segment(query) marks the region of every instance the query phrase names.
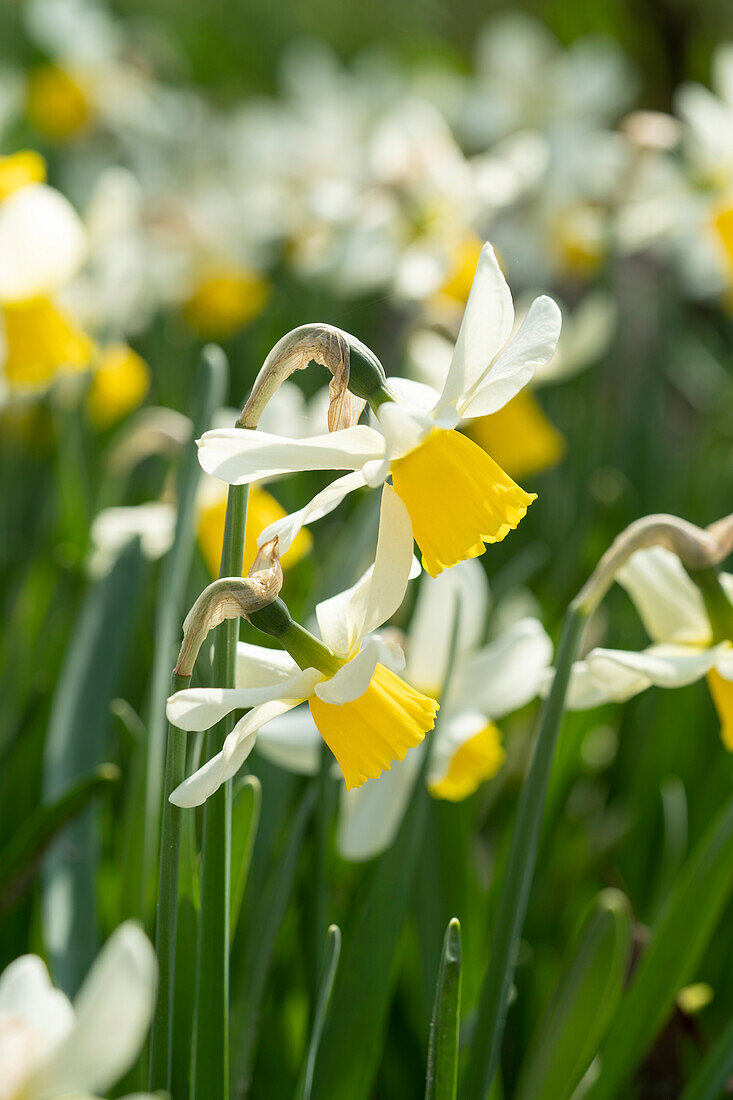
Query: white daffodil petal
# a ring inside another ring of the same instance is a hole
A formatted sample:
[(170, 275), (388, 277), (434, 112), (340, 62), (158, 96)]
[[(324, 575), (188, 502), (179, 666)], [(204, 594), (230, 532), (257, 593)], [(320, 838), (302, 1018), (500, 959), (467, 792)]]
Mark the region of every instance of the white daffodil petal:
[(458, 408), (462, 419), (488, 415), (500, 409), (531, 381), (537, 367), (546, 364), (554, 355), (561, 329), (561, 315), (558, 305), (550, 298), (542, 295), (533, 302), (517, 334), (473, 388), (467, 398)]
[(257, 753), (275, 765), (284, 769), (298, 774), (311, 775), (317, 774), (320, 764), (320, 758), (323, 742), (307, 705), (301, 705), (268, 722), (260, 729), (257, 740)]
[(166, 712), (169, 721), (178, 728), (188, 731), (208, 729), (233, 710), (253, 707), (277, 699), (299, 700), (308, 697), (317, 683), (323, 679), (323, 674), (312, 668), (304, 671), (299, 670), (288, 678), (249, 688), (192, 688), (179, 691), (168, 699)]
[(697, 649), (688, 646), (666, 645), (655, 645), (639, 653), (600, 649), (592, 651), (586, 659), (594, 679), (600, 683), (611, 679), (616, 670), (620, 668), (646, 681), (646, 686), (654, 685), (666, 688), (684, 686), (699, 680), (715, 665), (718, 658), (725, 651), (720, 647)]
[(426, 746), (422, 744), (412, 748), (401, 762), (393, 762), (390, 770), (383, 772), (378, 779), (370, 779), (360, 787), (348, 792), (343, 785), (338, 822), (337, 845), (343, 859), (357, 862), (370, 859), (389, 848), (397, 833), (412, 793)]
[(701, 593), (688, 575), (677, 556), (662, 546), (636, 551), (617, 574), (616, 579), (626, 590), (633, 601), (651, 639), (656, 642), (669, 642), (705, 645), (711, 640), (711, 630)]
[(104, 1092), (119, 1080), (130, 1067), (139, 1053), (149, 1026), (155, 1000), (157, 977), (157, 963), (153, 947), (141, 928), (132, 922), (126, 922), (110, 937), (85, 980), (75, 1003), (76, 1024), (31, 1082), (29, 1094), (35, 1096), (59, 1096), (80, 1091), (93, 1093)]
[(400, 606), (404, 598), (413, 562), (413, 539), (411, 523), (403, 502), (390, 486), (384, 485), (382, 495), (378, 539), (374, 563), (353, 587), (317, 605), (316, 616), (323, 641), (338, 655), (345, 656), (353, 652), (363, 638), (389, 619)]
[(359, 698), (367, 690), (377, 664), (379, 663), (395, 671), (401, 670), (404, 666), (404, 653), (398, 644), (384, 642), (377, 634), (367, 638), (358, 654), (344, 665), (333, 677), (316, 685), (314, 689), (316, 695), (324, 702), (335, 705), (341, 705)]
[(396, 395), (403, 404), (426, 416), (435, 406), (440, 396), (439, 391), (427, 383), (408, 378), (396, 376), (390, 376), (388, 380), (388, 389)]
[(445, 677), (451, 641), (453, 619), (458, 607), (460, 615), (456, 655), (459, 667), (464, 657), (480, 643), (485, 630), (489, 599), (489, 587), (483, 567), (474, 559), (470, 559), (444, 572), (434, 579), (425, 576), (419, 587), (417, 601), (409, 629), (407, 649), (406, 677), (409, 682), (428, 694), (441, 693)]
[(246, 689), (273, 685), (285, 681), (298, 674), (299, 667), (292, 657), (284, 650), (267, 648), (240, 641), (237, 646), (236, 669), (236, 688)]
[(484, 648), (470, 657), (457, 671), (454, 697), (495, 718), (500, 718), (526, 704), (538, 694), (542, 680), (552, 660), (553, 651), (552, 642), (538, 619), (526, 618), (514, 623)]
[(91, 524), (90, 537), (94, 548), (90, 560), (89, 567), (93, 576), (101, 576), (110, 568), (120, 550), (134, 537), (139, 537), (143, 554), (151, 560), (156, 560), (166, 554), (173, 541), (177, 516), (177, 506), (164, 502), (149, 502), (136, 506), (108, 508), (99, 513)]
[(399, 402), (385, 402), (379, 409), (376, 415), (385, 439), (386, 454), (390, 460), (395, 460), (404, 456), (417, 447), (433, 429), (435, 423), (428, 416)]
[(170, 802), (182, 808), (191, 808), (201, 804), (239, 771), (254, 747), (259, 729), (266, 723), (298, 705), (299, 700), (280, 700), (272, 701), (253, 708), (236, 725), (226, 739), (223, 749), (178, 786), (170, 795)]
[(6, 303), (52, 294), (70, 281), (80, 268), (86, 254), (86, 237), (82, 223), (70, 203), (58, 192), (42, 183), (22, 188), (0, 203), (0, 301)]
[[(601, 685), (594, 679), (586, 661), (582, 660), (574, 663), (569, 680), (565, 702), (566, 709), (577, 711), (591, 709), (611, 701), (612, 697), (607, 686)], [(541, 679), (540, 694), (544, 697), (549, 693), (554, 677), (554, 670), (549, 669)], [(644, 688), (646, 684), (636, 687), (632, 677), (631, 689), (625, 699)]]
[(496, 355), (506, 343), (511, 333), (514, 317), (514, 310), (510, 291), (491, 246), (488, 242), (482, 249), (450, 365), (438, 406), (458, 406), (462, 397), (469, 392), (474, 384), (484, 373)]
[(261, 546), (275, 537), (279, 540), (279, 552), (281, 556), (288, 550), (303, 526), (314, 522), (333, 511), (349, 493), (365, 486), (366, 480), (361, 471), (355, 471), (335, 480), (301, 509), (284, 517), (265, 528), (258, 537), (257, 544)]
[(381, 433), (365, 425), (357, 425), (328, 434), (302, 439), (292, 439), (263, 432), (237, 429), (220, 429), (206, 432), (198, 442), (200, 463), (205, 472), (231, 484), (245, 484), (266, 478), (298, 471), (321, 470), (358, 470), (367, 462), (384, 456), (385, 443)]
[(32, 1064), (36, 1065), (42, 1062), (49, 1051), (65, 1038), (74, 1025), (74, 1012), (70, 1001), (63, 992), (53, 987), (45, 963), (36, 955), (25, 955), (11, 962), (0, 976), (0, 1047), (3, 1020), (11, 1019), (27, 1028), (29, 1039), (32, 1043)]

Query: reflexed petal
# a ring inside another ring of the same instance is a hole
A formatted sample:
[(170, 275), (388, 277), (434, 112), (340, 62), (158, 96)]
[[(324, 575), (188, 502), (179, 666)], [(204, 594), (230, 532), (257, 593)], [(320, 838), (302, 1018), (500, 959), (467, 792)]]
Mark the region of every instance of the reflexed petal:
[(458, 407), (462, 397), (468, 393), (509, 338), (514, 320), (514, 310), (510, 290), (500, 269), (492, 247), (487, 242), (482, 249), (448, 373), (438, 407), (449, 406)]
[(553, 657), (552, 643), (543, 626), (537, 619), (525, 618), (511, 625), (499, 636), (457, 668), (455, 697), (486, 713), (499, 718), (523, 706), (536, 697)]
[(257, 753), (275, 765), (298, 774), (313, 775), (319, 771), (322, 743), (322, 739), (314, 723), (308, 705), (302, 704), (266, 723), (259, 731), (257, 741)]
[(23, 301), (52, 293), (69, 282), (79, 269), (86, 254), (86, 237), (82, 223), (70, 203), (58, 192), (44, 184), (35, 184), (20, 189), (0, 204), (0, 299), (3, 303)]
[(546, 416), (539, 403), (530, 390), (526, 388), (493, 414), (470, 421), (466, 426), (466, 434), (489, 454), (511, 477), (522, 477), (534, 475), (552, 467), (563, 457), (566, 447), (565, 439)]
[(362, 861), (370, 859), (390, 847), (398, 831), (411, 796), (425, 749), (420, 745), (414, 747), (401, 762), (395, 764), (377, 779), (371, 779), (358, 788), (348, 791), (343, 788), (338, 821), (338, 849), (344, 859), (352, 861)]
[(617, 574), (616, 579), (627, 590), (637, 609), (647, 632), (653, 641), (707, 645), (711, 638), (711, 628), (700, 591), (690, 578), (676, 555), (661, 546), (636, 551)]
[(561, 315), (558, 305), (550, 298), (542, 295), (533, 302), (524, 321), (516, 335), (487, 371), (484, 377), (477, 380), (466, 400), (458, 407), (462, 419), (488, 415), (500, 409), (520, 391), (533, 378), (536, 367), (545, 365), (554, 355), (561, 328)]
[(271, 524), (260, 533), (257, 541), (260, 546), (277, 536), (279, 540), (279, 550), (282, 557), (293, 543), (304, 525), (314, 522), (333, 511), (349, 493), (363, 487), (367, 483), (361, 471), (356, 471), (338, 478), (313, 498), (309, 503), (299, 510), (284, 517)]
[(315, 695), (325, 702), (336, 705), (347, 704), (359, 698), (368, 689), (378, 663), (390, 669), (401, 670), (404, 666), (404, 652), (398, 643), (388, 643), (376, 634), (366, 639), (358, 654), (341, 667), (332, 677), (315, 685)]
[(652, 685), (665, 688), (684, 686), (701, 679), (715, 664), (726, 645), (720, 646), (707, 649), (697, 649), (691, 646), (667, 645), (655, 645), (639, 653), (619, 650), (597, 649), (588, 654), (586, 661), (593, 678), (598, 685), (607, 687), (609, 700), (622, 701)]
[(323, 674), (314, 669), (308, 669), (304, 671), (299, 670), (287, 679), (280, 679), (273, 683), (246, 688), (192, 688), (179, 691), (168, 699), (166, 712), (169, 721), (178, 728), (189, 731), (208, 729), (233, 710), (253, 707), (276, 699), (298, 701), (307, 697), (318, 682), (323, 679)]
[(489, 602), (489, 590), (485, 572), (478, 562), (470, 559), (432, 579), (426, 577), (420, 586), (408, 634), (406, 674), (408, 681), (427, 693), (439, 696), (442, 691), (449, 655), (453, 618), (458, 603), (460, 612), (459, 631), (456, 656), (459, 668), (462, 658), (476, 648), (485, 633)]
[(505, 755), (498, 728), (484, 715), (476, 711), (461, 711), (450, 715), (443, 722), (437, 735), (430, 763), (428, 786), (433, 797), (454, 801), (460, 801), (470, 796), (482, 783), (495, 775), (504, 763)]
[(308, 701), (315, 724), (338, 762), (349, 790), (389, 769), (393, 761), (403, 760), (409, 748), (421, 743), (426, 732), (433, 728), (439, 704), (409, 686), (394, 673), (378, 664), (367, 691), (352, 702), (336, 707), (313, 696)]
[(236, 429), (218, 429), (207, 432), (198, 442), (200, 463), (205, 472), (231, 484), (245, 484), (277, 475), (306, 470), (359, 470), (366, 462), (383, 457), (385, 444), (381, 433), (365, 425), (358, 425), (328, 434), (295, 440), (259, 431)]
[(190, 808), (203, 804), (219, 787), (237, 774), (254, 747), (258, 732), (261, 726), (296, 706), (302, 700), (272, 701), (253, 708), (237, 723), (226, 739), (222, 750), (209, 760), (192, 775), (182, 782), (170, 795), (170, 801), (181, 808)]
[(119, 927), (105, 945), (84, 982), (75, 1004), (76, 1020), (73, 1028), (32, 1081), (29, 1093), (40, 1096), (60, 1096), (80, 1091), (103, 1092), (116, 1083), (135, 1061), (145, 1039), (154, 1006), (157, 978), (157, 965), (154, 950), (141, 928), (130, 921)]
[(414, 536), (422, 553), (423, 566), (432, 577), (463, 560), (479, 556), (485, 549), (484, 543), (501, 541), (520, 522), (536, 495), (526, 493), (476, 444), (458, 432), (436, 429), (419, 447), (392, 465), (393, 487), (405, 504), (411, 519)]
[(236, 688), (251, 688), (276, 684), (287, 680), (298, 674), (299, 666), (287, 652), (278, 648), (268, 648), (239, 641), (237, 647)]
[(382, 495), (378, 537), (374, 563), (351, 588), (319, 604), (316, 609), (317, 620), (323, 641), (338, 655), (345, 656), (354, 652), (364, 637), (386, 622), (399, 608), (404, 598), (413, 561), (413, 534), (409, 516), (402, 501), (390, 486), (384, 485)]
[[(401, 403), (410, 409), (426, 416), (434, 407), (439, 397), (439, 391), (425, 382), (403, 377), (391, 375), (388, 380), (389, 390), (398, 397)], [(423, 333), (422, 335), (432, 336), (432, 333)]]
[[(425, 414), (418, 410), (398, 402), (382, 404), (376, 414), (386, 442), (386, 454), (390, 460), (399, 459), (420, 445), (434, 427), (433, 421)], [(453, 416), (452, 428), (457, 422), (457, 416)]]

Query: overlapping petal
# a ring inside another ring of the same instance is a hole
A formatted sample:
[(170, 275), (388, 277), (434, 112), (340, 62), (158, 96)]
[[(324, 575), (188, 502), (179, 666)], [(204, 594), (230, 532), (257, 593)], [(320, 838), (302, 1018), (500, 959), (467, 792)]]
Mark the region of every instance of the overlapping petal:
[(277, 766), (289, 771), (305, 775), (313, 775), (318, 773), (323, 742), (307, 705), (300, 705), (269, 721), (260, 728), (257, 741), (257, 753)]
[(400, 671), (405, 664), (404, 652), (399, 644), (387, 642), (377, 635), (371, 635), (362, 645), (358, 653), (330, 678), (314, 685), (314, 694), (324, 702), (334, 705), (342, 705), (353, 701), (362, 696), (368, 687), (378, 663), (394, 671)]
[(167, 705), (167, 717), (172, 724), (183, 730), (195, 731), (209, 728), (233, 710), (258, 706), (272, 700), (288, 700), (297, 702), (309, 696), (318, 682), (323, 678), (323, 674), (312, 668), (297, 672), (287, 678), (249, 688), (191, 688), (180, 691), (169, 698)]
[(661, 546), (636, 551), (615, 577), (629, 594), (651, 639), (657, 642), (687, 643), (693, 645), (707, 645), (711, 639), (711, 628), (700, 590), (689, 577), (677, 555)]
[(271, 524), (260, 533), (257, 542), (261, 546), (275, 537), (279, 539), (279, 552), (282, 557), (293, 543), (303, 526), (314, 522), (333, 511), (349, 493), (365, 486), (366, 480), (362, 472), (357, 470), (338, 478), (318, 494), (307, 504), (297, 511), (289, 514)]
[(537, 695), (552, 659), (553, 651), (552, 643), (540, 621), (530, 617), (520, 620), (508, 627), (503, 633), (481, 650), (473, 654), (457, 671), (455, 698), (494, 718), (498, 718), (526, 704)]

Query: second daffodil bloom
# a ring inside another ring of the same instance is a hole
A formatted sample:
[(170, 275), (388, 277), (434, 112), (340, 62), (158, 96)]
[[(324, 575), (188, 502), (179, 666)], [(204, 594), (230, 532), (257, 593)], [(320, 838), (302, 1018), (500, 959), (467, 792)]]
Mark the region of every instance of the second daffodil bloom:
[(30, 150), (0, 158), (0, 365), (9, 393), (30, 393), (46, 387), (60, 368), (79, 370), (88, 367), (93, 353), (92, 342), (58, 303), (57, 296), (78, 271), (85, 257), (86, 243), (83, 227), (75, 211), (63, 196), (45, 183), (45, 163), (39, 155)]
[[(0, 974), (0, 1097), (4, 1100), (50, 1100), (75, 1097), (86, 1100), (113, 1087), (130, 1068), (141, 1050), (153, 1011), (157, 978), (157, 965), (152, 945), (139, 927), (131, 922), (124, 924), (111, 936), (84, 982), (73, 1006), (64, 993), (53, 987), (43, 960), (33, 954), (19, 957)], [(146, 1100), (139, 1093), (135, 1100)]]
[(518, 486), (481, 447), (456, 430), (458, 423), (495, 412), (515, 396), (533, 377), (536, 367), (550, 360), (557, 344), (561, 321), (558, 306), (547, 296), (536, 298), (514, 339), (509, 340), (514, 320), (513, 299), (490, 244), (484, 245), (442, 393), (405, 379), (373, 380), (367, 396), (376, 418), (376, 426), (358, 425), (300, 441), (260, 431), (223, 430), (205, 433), (199, 445), (200, 462), (206, 472), (232, 484), (246, 484), (276, 475), (305, 470), (341, 469), (353, 471), (330, 485), (301, 510), (269, 527), (260, 535), (260, 546), (277, 534), (283, 554), (301, 527), (331, 511), (349, 492), (366, 485), (376, 487), (391, 477), (394, 489), (406, 507), (427, 573), (433, 576), (463, 560), (483, 554), (486, 544), (499, 541), (518, 525), (535, 497)]
[(184, 807), (199, 805), (242, 767), (262, 726), (307, 700), (315, 725), (336, 758), (349, 790), (389, 769), (393, 760), (402, 761), (410, 748), (422, 743), (425, 733), (433, 728), (438, 703), (407, 684), (395, 671), (405, 665), (402, 649), (373, 633), (402, 603), (412, 566), (412, 536), (408, 514), (396, 493), (387, 485), (383, 490), (379, 535), (374, 564), (353, 587), (317, 605), (316, 612), (322, 643), (292, 621), (281, 600), (249, 616), (254, 625), (277, 623), (272, 632), (286, 653), (240, 643), (237, 672), (238, 688), (197, 688), (181, 690), (168, 700), (168, 720), (183, 730), (207, 729), (233, 710), (252, 707), (229, 734), (221, 751), (171, 793), (171, 802)]
[(587, 709), (609, 701), (624, 702), (653, 685), (668, 688), (685, 686), (706, 677), (721, 723), (721, 737), (727, 749), (733, 752), (733, 603), (733, 576), (721, 573), (717, 600), (723, 607), (723, 615), (711, 617), (701, 591), (685, 570), (678, 557), (660, 546), (636, 551), (615, 577), (629, 594), (653, 643), (641, 652), (596, 648), (574, 666), (569, 689), (568, 704), (571, 709)]

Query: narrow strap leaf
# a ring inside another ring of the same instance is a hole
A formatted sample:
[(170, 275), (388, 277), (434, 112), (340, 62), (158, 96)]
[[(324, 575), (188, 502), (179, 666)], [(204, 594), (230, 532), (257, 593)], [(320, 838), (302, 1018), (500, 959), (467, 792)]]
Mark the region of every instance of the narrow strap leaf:
[(318, 1050), (329, 1007), (341, 949), (341, 932), (337, 925), (331, 925), (327, 931), (313, 1023), (307, 1057), (295, 1095), (295, 1100), (311, 1100), (313, 1077)]
[(459, 919), (453, 918), (449, 923), (445, 933), (430, 1031), (425, 1100), (455, 1100), (457, 1092), (461, 994), (461, 929)]

